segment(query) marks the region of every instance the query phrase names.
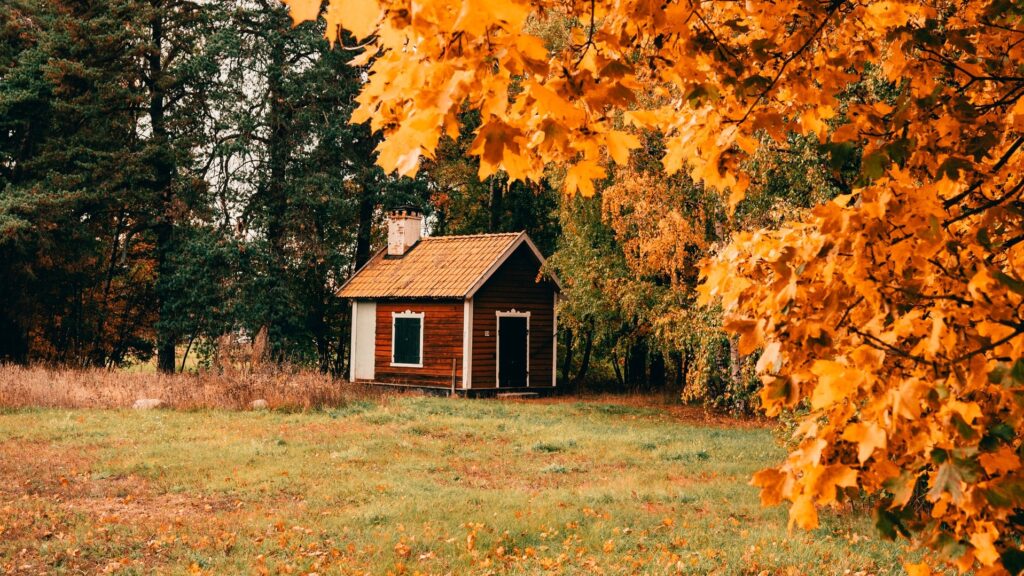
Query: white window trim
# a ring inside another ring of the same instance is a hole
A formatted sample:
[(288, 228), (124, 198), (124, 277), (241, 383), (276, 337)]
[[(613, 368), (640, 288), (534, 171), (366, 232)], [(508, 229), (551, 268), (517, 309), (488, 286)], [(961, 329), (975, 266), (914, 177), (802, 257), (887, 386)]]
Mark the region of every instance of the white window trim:
[[(425, 314), (422, 312), (412, 312), (410, 309), (403, 312), (392, 312), (392, 327), (391, 350), (391, 361), (390, 366), (397, 367), (422, 368), (424, 355), (423, 343), (424, 325), (424, 318)], [(407, 363), (395, 363), (395, 338), (396, 332), (395, 328), (396, 324), (395, 320), (399, 318), (418, 318), (420, 321), (419, 356), (420, 362), (415, 364)]]
[(496, 311), (496, 357), (495, 370), (496, 376), (495, 387), (500, 389), (500, 318), (505, 317), (526, 317), (526, 387), (530, 387), (530, 323), (531, 311), (520, 312), (513, 308), (508, 311)]

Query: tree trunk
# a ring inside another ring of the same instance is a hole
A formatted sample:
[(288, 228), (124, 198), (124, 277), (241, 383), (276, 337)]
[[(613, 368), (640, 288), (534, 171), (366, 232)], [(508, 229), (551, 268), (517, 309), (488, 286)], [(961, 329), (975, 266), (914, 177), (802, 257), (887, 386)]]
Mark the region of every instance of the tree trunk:
[(6, 307), (0, 307), (0, 362), (11, 362), (19, 364), (27, 364), (28, 348), (27, 335), (16, 318), (12, 315)]
[(570, 376), (572, 365), (575, 339), (573, 330), (571, 328), (565, 330), (565, 335), (563, 349), (565, 350), (562, 367), (562, 381), (567, 384), (571, 382)]
[(277, 340), (282, 336), (283, 320), (287, 310), (284, 306), (287, 274), (286, 231), (288, 206), (286, 184), (287, 170), (290, 154), (290, 110), (284, 84), (287, 63), (286, 56), (285, 36), (290, 32), (290, 21), (283, 7), (274, 10), (271, 17), (277, 19), (276, 26), (269, 34), (270, 52), (267, 74), (269, 108), (267, 117), (268, 129), (267, 141), (268, 169), (264, 177), (262, 205), (266, 222), (266, 234), (270, 253), (267, 309), (263, 324), (268, 328), (270, 358), (277, 362), (283, 361), (283, 348)]
[(729, 337), (729, 361), (730, 383), (733, 388), (738, 388), (741, 378), (741, 365), (740, 367), (741, 357), (739, 352), (738, 337)]
[(645, 387), (647, 383), (646, 365), (647, 357), (647, 346), (645, 341), (640, 340), (630, 348), (627, 359), (626, 374), (627, 384), (635, 388)]
[(151, 26), (151, 50), (148, 56), (149, 89), (150, 93), (149, 112), (154, 150), (152, 158), (154, 182), (153, 187), (157, 195), (157, 214), (155, 228), (157, 269), (156, 292), (160, 319), (157, 337), (157, 369), (164, 373), (175, 373), (175, 348), (177, 336), (167, 323), (170, 312), (167, 300), (170, 294), (169, 280), (173, 272), (170, 260), (174, 231), (172, 208), (173, 195), (172, 188), (175, 173), (174, 156), (169, 144), (165, 115), (165, 97), (163, 85), (163, 27), (162, 0), (150, 0), (153, 11)]
[(347, 370), (348, 350), (348, 344), (350, 339), (351, 313), (351, 307), (347, 311), (342, 314), (339, 320), (342, 327), (336, 343), (335, 355), (332, 372), (333, 376), (344, 378)]
[(612, 364), (616, 380), (621, 390), (625, 390), (626, 386), (626, 379), (623, 374), (623, 370), (619, 366), (618, 358), (616, 354), (612, 353)]
[(575, 376), (572, 381), (572, 388), (577, 391), (581, 386), (588, 371), (592, 353), (593, 345), (593, 329), (588, 329), (584, 338), (584, 346), (580, 366)]
[(493, 175), (490, 179), (491, 198), (490, 209), (490, 221), (489, 232), (493, 233), (502, 231), (503, 199), (504, 192), (502, 183)]
[(673, 350), (670, 354), (670, 358), (672, 362), (674, 370), (674, 389), (681, 394), (684, 382), (683, 365), (683, 354), (678, 350)]
[(649, 384), (652, 389), (664, 389), (666, 381), (666, 368), (664, 356), (660, 350), (655, 350), (650, 355)]
[(361, 267), (368, 261), (370, 257), (373, 217), (376, 204), (376, 196), (371, 187), (364, 185), (362, 188), (359, 201), (358, 216), (358, 224), (356, 240), (355, 267), (357, 270)]

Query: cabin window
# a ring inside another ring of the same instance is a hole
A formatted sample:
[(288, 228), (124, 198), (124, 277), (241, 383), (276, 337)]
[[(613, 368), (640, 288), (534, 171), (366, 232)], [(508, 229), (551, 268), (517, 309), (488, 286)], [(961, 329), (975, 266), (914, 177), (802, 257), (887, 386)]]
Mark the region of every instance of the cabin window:
[(424, 314), (407, 311), (392, 314), (393, 323), (392, 330), (392, 366), (417, 367), (422, 367), (423, 331), (423, 324)]

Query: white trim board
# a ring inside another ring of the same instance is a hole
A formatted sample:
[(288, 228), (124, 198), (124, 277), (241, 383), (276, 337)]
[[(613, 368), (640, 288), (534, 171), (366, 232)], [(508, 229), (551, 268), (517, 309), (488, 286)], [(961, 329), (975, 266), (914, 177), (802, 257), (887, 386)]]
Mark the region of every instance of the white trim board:
[(352, 301), (352, 330), (350, 336), (350, 381), (363, 380), (373, 380), (375, 376), (376, 317), (377, 306), (375, 301), (357, 301)]
[(461, 388), (467, 389), (472, 387), (472, 377), (473, 323), (473, 299), (467, 299), (464, 301), (463, 336), (463, 344), (462, 349), (463, 363)]
[(520, 312), (513, 308), (508, 311), (496, 311), (496, 322), (495, 363), (495, 388), (500, 388), (500, 341), (501, 337), (500, 328), (500, 319), (503, 317), (526, 317), (526, 348), (525, 352), (526, 362), (526, 387), (530, 387), (530, 331), (531, 311)]
[[(424, 323), (425, 314), (422, 312), (412, 312), (410, 309), (403, 312), (392, 312), (391, 339), (391, 361), (390, 366), (395, 367), (423, 368), (424, 351), (423, 347)], [(420, 320), (419, 343), (419, 363), (415, 364), (409, 363), (395, 363), (395, 327), (397, 318), (417, 318)]]

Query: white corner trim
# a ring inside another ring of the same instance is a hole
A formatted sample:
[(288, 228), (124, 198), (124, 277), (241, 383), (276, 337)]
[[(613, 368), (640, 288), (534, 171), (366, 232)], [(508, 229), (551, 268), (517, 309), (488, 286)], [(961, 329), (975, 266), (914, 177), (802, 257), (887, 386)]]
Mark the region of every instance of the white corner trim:
[(462, 388), (467, 389), (472, 387), (472, 360), (473, 338), (473, 299), (466, 299), (464, 302), (464, 324), (463, 345), (462, 352), (463, 356), (462, 377)]
[[(410, 309), (403, 312), (392, 312), (391, 341), (391, 361), (390, 366), (395, 367), (423, 368), (424, 351), (423, 347), (424, 321), (425, 314), (422, 312), (412, 312)], [(418, 318), (420, 322), (419, 354), (420, 362), (415, 364), (409, 363), (395, 363), (395, 320), (398, 318)]]
[(351, 303), (351, 317), (350, 340), (350, 368), (349, 381), (354, 383), (356, 381), (357, 341), (357, 325), (358, 305), (354, 299)]
[(526, 317), (526, 387), (530, 387), (530, 323), (531, 311), (520, 312), (513, 308), (508, 311), (496, 311), (496, 321), (495, 364), (495, 377), (496, 375), (495, 387), (500, 389), (500, 319), (503, 317)]

